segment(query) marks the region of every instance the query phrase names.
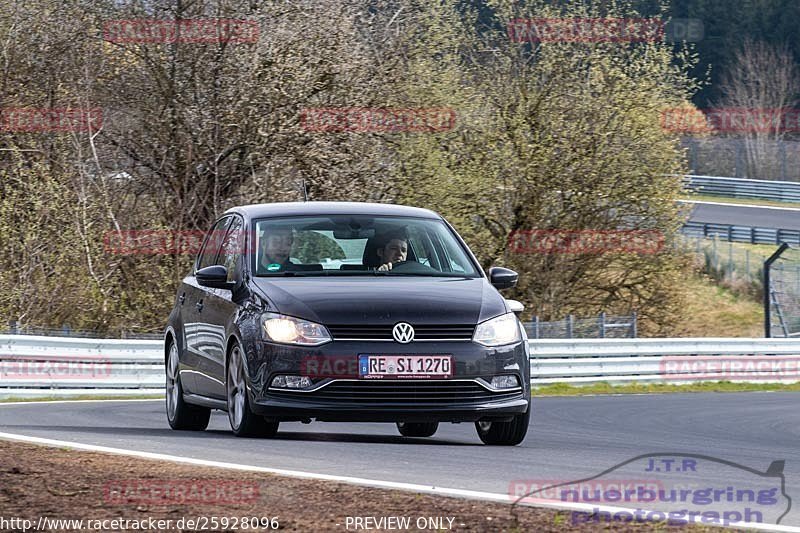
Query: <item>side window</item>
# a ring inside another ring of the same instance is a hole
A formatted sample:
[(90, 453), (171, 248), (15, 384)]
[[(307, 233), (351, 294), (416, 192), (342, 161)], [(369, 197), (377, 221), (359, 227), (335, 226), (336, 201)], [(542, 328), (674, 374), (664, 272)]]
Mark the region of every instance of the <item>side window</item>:
[[(446, 264), (449, 264), (449, 268), (446, 270), (458, 273), (465, 273), (469, 267), (461, 262), (467, 260), (463, 253), (459, 253), (455, 248), (456, 244), (454, 240), (446, 240), (441, 243), (444, 247), (442, 248), (445, 258)], [(459, 259), (452, 259), (454, 258), (461, 258)]]
[(243, 223), (239, 216), (233, 218), (230, 228), (222, 244), (219, 258), (217, 263), (225, 266), (228, 272), (228, 281), (235, 281), (241, 278), (240, 274), (241, 268), (241, 262), (240, 260), (244, 243), (244, 232), (242, 231)]
[(231, 221), (231, 217), (229, 216), (218, 221), (207, 235), (196, 262), (196, 270), (216, 264), (216, 258), (220, 248), (220, 243)]

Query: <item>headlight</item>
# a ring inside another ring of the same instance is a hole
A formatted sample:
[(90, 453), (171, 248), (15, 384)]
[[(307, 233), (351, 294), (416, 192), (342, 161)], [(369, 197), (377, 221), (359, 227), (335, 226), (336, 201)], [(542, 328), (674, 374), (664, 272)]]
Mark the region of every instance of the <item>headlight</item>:
[(473, 341), (489, 347), (506, 345), (520, 341), (521, 337), (517, 317), (512, 313), (507, 313), (484, 322), (477, 325), (473, 338)]
[(325, 327), (319, 324), (293, 317), (271, 313), (267, 313), (262, 316), (262, 338), (267, 341), (278, 343), (306, 346), (317, 346), (333, 340)]

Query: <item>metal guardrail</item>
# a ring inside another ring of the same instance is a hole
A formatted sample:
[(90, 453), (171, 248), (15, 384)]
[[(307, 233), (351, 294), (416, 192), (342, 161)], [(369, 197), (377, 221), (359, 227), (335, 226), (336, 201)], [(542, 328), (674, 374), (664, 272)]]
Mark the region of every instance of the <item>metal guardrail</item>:
[[(787, 382), (800, 381), (800, 339), (708, 338), (651, 338), (645, 339), (545, 339), (530, 341), (532, 385), (559, 383), (584, 384), (598, 382), (620, 383), (641, 382), (753, 381), (758, 382), (780, 381)], [(119, 395), (164, 394), (163, 342), (159, 341), (68, 338), (0, 335), (0, 398), (90, 395)], [(748, 363), (759, 362), (744, 378), (731, 374), (730, 368), (745, 368)]]
[(687, 235), (695, 237), (710, 237), (717, 236), (721, 239), (733, 242), (742, 242), (754, 244), (773, 244), (777, 245), (783, 242), (792, 245), (800, 245), (800, 230), (795, 230), (772, 228), (764, 228), (724, 224), (689, 221), (684, 224), (681, 232)]
[(20, 335), (0, 335), (0, 398), (9, 397), (65, 396), (88, 395), (135, 395), (164, 393), (164, 353), (162, 340), (108, 339)]
[(685, 383), (702, 381), (767, 382), (778, 381), (788, 383), (800, 381), (800, 339), (722, 338), (651, 338), (647, 339), (563, 340), (546, 339), (530, 343), (532, 384), (568, 383), (579, 384), (606, 382), (617, 384), (635, 382)]
[(790, 202), (800, 202), (800, 183), (784, 181), (774, 181), (698, 175), (685, 175), (683, 179), (685, 190), (695, 193), (707, 195), (751, 199), (757, 199)]

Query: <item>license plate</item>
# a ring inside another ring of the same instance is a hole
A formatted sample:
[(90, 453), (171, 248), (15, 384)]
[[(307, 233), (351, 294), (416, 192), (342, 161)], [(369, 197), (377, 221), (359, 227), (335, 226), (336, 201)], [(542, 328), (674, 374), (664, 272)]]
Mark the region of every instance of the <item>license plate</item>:
[(385, 378), (404, 379), (417, 379), (448, 378), (452, 376), (452, 355), (359, 355), (359, 377), (367, 379), (381, 379)]

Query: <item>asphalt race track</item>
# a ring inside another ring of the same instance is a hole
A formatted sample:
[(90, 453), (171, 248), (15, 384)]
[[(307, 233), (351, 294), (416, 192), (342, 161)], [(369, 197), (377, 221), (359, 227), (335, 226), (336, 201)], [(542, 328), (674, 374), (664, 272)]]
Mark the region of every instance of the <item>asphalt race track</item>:
[(692, 222), (727, 224), (766, 228), (774, 228), (796, 230), (800, 230), (800, 206), (796, 209), (741, 206), (732, 204), (719, 205), (714, 203), (698, 202), (693, 203), (681, 202), (692, 206), (692, 212), (690, 218)]
[[(170, 431), (165, 418), (162, 401), (0, 404), (0, 432), (272, 468), (507, 494), (513, 480), (575, 480), (592, 477), (640, 454), (702, 454), (765, 472), (774, 460), (785, 460), (785, 492), (793, 502), (780, 525), (800, 526), (800, 393), (713, 393), (534, 398), (532, 426), (524, 443), (517, 447), (489, 447), (481, 444), (472, 424), (443, 424), (434, 438), (402, 438), (391, 424), (283, 423), (277, 438), (269, 440), (239, 439), (231, 435), (225, 413), (215, 411), (208, 431), (199, 433)], [(724, 487), (748, 484), (754, 475), (740, 468), (695, 474), (705, 483)]]

